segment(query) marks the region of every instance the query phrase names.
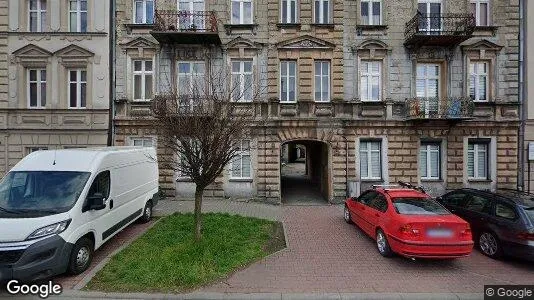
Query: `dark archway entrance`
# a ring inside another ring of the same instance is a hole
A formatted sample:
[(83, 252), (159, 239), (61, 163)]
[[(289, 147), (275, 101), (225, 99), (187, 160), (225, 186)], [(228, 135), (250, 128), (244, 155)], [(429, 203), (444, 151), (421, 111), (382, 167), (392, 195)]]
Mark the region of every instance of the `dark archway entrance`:
[(281, 197), (282, 203), (294, 205), (307, 205), (326, 204), (331, 197), (331, 188), (329, 156), (330, 156), (328, 144), (319, 141), (309, 140), (298, 140), (286, 142), (281, 145), (280, 169)]

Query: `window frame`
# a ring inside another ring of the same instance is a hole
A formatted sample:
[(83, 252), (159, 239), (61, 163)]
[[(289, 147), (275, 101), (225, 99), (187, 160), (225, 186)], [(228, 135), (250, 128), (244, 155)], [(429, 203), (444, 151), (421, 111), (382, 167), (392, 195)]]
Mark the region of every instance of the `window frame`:
[[(480, 60), (470, 60), (469, 65), (469, 70), (468, 75), (469, 77), (467, 81), (468, 83), (468, 95), (473, 101), (478, 102), (489, 102), (490, 82), (489, 78), (490, 72), (490, 64), (488, 61)], [(480, 101), (479, 85), (480, 87), (480, 77), (485, 77), (486, 81), (486, 85), (485, 90), (486, 99)], [(474, 92), (475, 94), (473, 98), (471, 95), (471, 80), (474, 76)], [(478, 70), (480, 65), (485, 65), (486, 72), (481, 74)], [(471, 71), (471, 65), (473, 65), (473, 71)]]
[[(360, 98), (362, 102), (380, 102), (382, 98), (382, 70), (383, 64), (382, 60), (361, 59), (360, 64)], [(372, 99), (372, 86), (373, 88), (372, 79), (378, 77), (378, 99)], [(367, 77), (367, 94), (364, 98), (363, 85), (364, 87), (363, 81), (364, 77)], [(378, 64), (378, 73), (376, 74), (372, 72), (372, 64), (376, 64), (374, 63)], [(363, 68), (363, 64), (367, 64), (367, 69), (364, 73)]]
[(34, 152), (40, 151), (44, 151), (49, 150), (49, 147), (47, 146), (32, 146), (30, 147), (26, 147), (26, 151), (27, 155), (28, 155)]
[[(67, 95), (68, 107), (70, 109), (87, 109), (87, 104), (88, 96), (87, 98), (88, 86), (88, 74), (87, 69), (83, 68), (77, 68), (73, 69), (67, 69), (68, 81)], [(76, 95), (76, 106), (71, 106), (71, 84), (75, 83), (77, 92)], [(84, 83), (85, 85), (85, 106), (81, 106), (82, 102), (82, 88), (81, 88)], [(71, 81), (71, 72), (76, 72), (76, 81)], [(86, 78), (84, 82), (82, 79), (82, 72), (85, 72), (85, 76)]]
[[(331, 101), (331, 61), (329, 60), (315, 60), (314, 63), (314, 101), (316, 102), (323, 103), (327, 103)], [(323, 99), (323, 82), (326, 78), (328, 82), (328, 90), (327, 99)], [(317, 85), (315, 84), (317, 77), (319, 77), (320, 83), (319, 87), (320, 99), (317, 99)], [(319, 74), (316, 73), (316, 66), (318, 63), (321, 64), (321, 73)], [(325, 76), (324, 70), (324, 67), (325, 63), (328, 67), (328, 71)]]
[[(27, 105), (28, 109), (42, 109), (46, 108), (46, 104), (47, 100), (46, 97), (48, 87), (47, 80), (47, 72), (46, 68), (28, 68), (27, 71)], [(37, 106), (31, 106), (31, 86), (32, 82), (36, 84), (36, 94), (37, 98), (36, 100)], [(31, 74), (32, 70), (36, 72), (36, 81), (31, 81)], [(45, 103), (43, 106), (43, 101), (42, 88), (44, 82), (45, 88), (45, 92), (44, 96)], [(42, 74), (43, 70), (45, 72), (45, 76), (43, 81)]]
[[(490, 176), (490, 167), (489, 163), (490, 163), (489, 157), (490, 149), (490, 143), (483, 141), (472, 141), (468, 140), (467, 149), (466, 166), (467, 176), (469, 180), (489, 180)], [(485, 152), (485, 176), (481, 176), (478, 173), (478, 158), (481, 152)], [(471, 151), (473, 154), (473, 177), (469, 173), (469, 155)], [(484, 145), (485, 149), (482, 151), (478, 149), (480, 145)], [(468, 146), (473, 145), (473, 150), (470, 150)]]
[[(299, 0), (281, 0), (280, 3), (280, 23), (283, 24), (298, 24), (299, 20)], [(296, 3), (295, 4), (294, 8), (295, 20), (291, 20), (292, 13), (291, 6), (292, 3)], [(284, 20), (284, 9), (286, 9), (286, 17)], [(284, 2), (286, 2), (286, 5), (284, 5)]]
[[(232, 179), (251, 179), (253, 178), (252, 169), (252, 162), (251, 147), (252, 141), (248, 139), (244, 139), (246, 140), (241, 140), (239, 143), (239, 150), (237, 151), (236, 156), (232, 160), (230, 164), (230, 173), (229, 178)], [(248, 155), (249, 161), (249, 176), (243, 176), (243, 157), (247, 157)], [(240, 168), (239, 170), (240, 176), (235, 176), (234, 173), (234, 161), (236, 160), (239, 159), (240, 161)], [(248, 142), (248, 150), (243, 147), (245, 142)]]
[[(359, 145), (358, 154), (359, 152), (360, 172), (360, 179), (368, 181), (381, 181), (383, 177), (383, 173), (382, 168), (383, 164), (382, 149), (383, 145), (382, 144), (382, 140), (364, 139), (366, 140), (360, 140)], [(367, 152), (367, 176), (365, 177), (363, 176), (362, 171), (362, 144), (367, 144), (367, 149), (363, 151)], [(379, 164), (378, 168), (379, 172), (378, 176), (373, 176), (372, 171), (372, 152), (378, 152), (378, 158)], [(374, 143), (378, 144), (378, 150), (372, 150), (371, 145)]]
[[(206, 65), (205, 61), (201, 60), (181, 60), (176, 62), (176, 79), (177, 95), (180, 100), (180, 96), (189, 96), (189, 103), (190, 111), (193, 111), (193, 107), (195, 104), (191, 92), (195, 86), (194, 85), (194, 79), (200, 77), (204, 78), (207, 72)], [(187, 75), (189, 82), (189, 87), (190, 91), (186, 94), (182, 94), (180, 91), (180, 78)], [(180, 73), (179, 68), (181, 64), (188, 64), (190, 71), (187, 73)], [(203, 73), (193, 72), (193, 65), (202, 65), (204, 71)], [(180, 107), (180, 102), (179, 105)]]
[[(89, 4), (87, 0), (69, 0), (68, 3), (68, 20), (69, 32), (75, 32), (84, 33), (88, 31), (88, 10)], [(75, 13), (76, 15), (76, 27), (74, 30), (72, 27), (72, 14)], [(82, 30), (82, 17), (81, 19), (82, 14), (86, 14), (85, 23), (85, 30)], [(76, 9), (74, 10), (71, 9), (71, 4), (72, 2), (76, 2)], [(81, 9), (81, 4), (82, 2), (86, 2), (86, 9), (84, 10)]]
[[(476, 25), (477, 26), (491, 26), (490, 9), (490, 1), (488, 0), (470, 0), (470, 4), (475, 4), (475, 9), (474, 14)], [(486, 18), (487, 16), (486, 24), (480, 24), (481, 19), (480, 21), (481, 5), (481, 4), (487, 4), (486, 11)]]
[[(441, 143), (437, 142), (421, 142), (419, 150), (419, 156), (420, 160), (419, 162), (421, 165), (422, 152), (426, 152), (426, 172), (427, 176), (423, 176), (421, 173), (420, 180), (440, 180), (442, 177), (442, 169), (441, 165), (442, 161), (441, 157), (442, 151)], [(431, 158), (430, 153), (437, 153), (438, 160), (437, 167), (437, 171), (438, 177), (431, 176), (432, 172)], [(430, 149), (433, 146), (437, 146), (437, 150)], [(424, 147), (427, 149), (422, 149)]]
[[(383, 9), (382, 0), (361, 0), (360, 3), (360, 21), (361, 25), (372, 26), (378, 26), (383, 24)], [(375, 2), (379, 2), (379, 9), (380, 11), (378, 24), (374, 24), (372, 10), (373, 12), (373, 7), (372, 7)], [(368, 6), (367, 13), (368, 13), (367, 17), (363, 17), (363, 12), (362, 5), (365, 1), (366, 2)], [(367, 18), (367, 22), (363, 21)]]
[[(153, 24), (154, 22), (155, 6), (155, 1), (153, 0), (133, 0), (133, 23), (136, 24)], [(152, 22), (150, 23), (147, 22), (147, 2), (152, 2)], [(137, 4), (138, 2), (142, 3), (142, 11), (141, 22), (137, 22)]]
[[(129, 143), (131, 146), (142, 147), (150, 147), (157, 148), (156, 141), (155, 137), (147, 136), (130, 136), (129, 139)], [(142, 145), (140, 146), (136, 146), (135, 143), (137, 141), (141, 141)], [(146, 146), (145, 143), (146, 141), (150, 141), (151, 145), (152, 146)]]
[[(232, 93), (231, 97), (232, 101), (237, 102), (247, 103), (248, 102), (252, 102), (254, 97), (254, 89), (255, 85), (254, 80), (254, 59), (250, 58), (251, 59), (242, 58), (238, 59), (230, 59), (231, 77), (231, 85)], [(251, 86), (247, 88), (250, 89), (251, 95), (251, 99), (245, 99), (245, 92), (247, 87), (245, 85), (245, 78), (250, 75), (251, 81)], [(239, 76), (239, 88), (238, 86), (239, 94), (239, 99), (234, 98), (234, 75)], [(251, 65), (250, 72), (245, 72), (245, 63), (249, 61)], [(234, 73), (233, 69), (233, 63), (239, 63), (239, 71)]]
[[(28, 8), (28, 31), (31, 32), (46, 32), (47, 13), (47, 9), (48, 1), (45, 0), (45, 5), (44, 9), (43, 9), (41, 0), (28, 0), (27, 2)], [(35, 31), (31, 29), (31, 14), (36, 12), (37, 16), (37, 27)], [(31, 3), (32, 1), (36, 1), (38, 7), (34, 10), (31, 9)], [(43, 12), (45, 14), (44, 23), (43, 25), (43, 20), (42, 16)], [(45, 28), (42, 27), (44, 26)]]
[[(254, 5), (253, 0), (231, 0), (230, 3), (230, 16), (231, 24), (236, 25), (249, 25), (254, 24)], [(250, 18), (250, 22), (245, 22), (244, 11), (245, 11), (244, 7), (245, 7), (244, 2), (250, 3), (250, 7), (251, 13)], [(239, 6), (239, 16), (237, 22), (234, 18), (232, 14), (233, 10), (233, 6), (236, 2)]]
[[(494, 204), (494, 208), (493, 210), (495, 217), (500, 218), (504, 220), (513, 221), (517, 220), (519, 217), (518, 213), (514, 205), (509, 204), (505, 202), (496, 200)], [(508, 218), (497, 214), (497, 206), (500, 205), (508, 208), (511, 209), (514, 214), (514, 218)]]
[[(154, 63), (154, 59), (131, 59), (132, 73), (132, 100), (135, 102), (147, 102), (152, 100), (153, 98), (148, 99), (145, 98), (146, 94), (146, 76), (152, 76), (152, 97), (154, 96), (155, 81), (154, 70), (155, 65)], [(135, 98), (136, 85), (135, 76), (141, 76), (141, 92), (142, 98)], [(141, 71), (135, 71), (135, 62), (141, 61)], [(146, 71), (146, 64), (149, 60), (152, 64), (151, 71)]]
[[(332, 22), (332, 1), (330, 0), (313, 0), (313, 7), (312, 5), (313, 13), (313, 24), (331, 24)], [(325, 19), (323, 7), (325, 2), (328, 4), (328, 14), (326, 20)], [(316, 6), (319, 2), (320, 7), (319, 11), (319, 15), (317, 15), (316, 10)]]
[[(298, 60), (280, 60), (280, 76), (279, 80), (280, 92), (280, 103), (296, 103), (298, 100), (298, 86), (297, 82), (298, 78)], [(294, 100), (289, 100), (290, 96), (290, 86), (291, 88), (290, 79), (294, 77), (294, 86), (293, 86), (295, 94), (294, 96)], [(284, 77), (286, 81), (286, 100), (282, 100), (282, 95), (284, 94), (282, 80)], [(290, 67), (291, 64), (295, 64), (295, 72), (294, 76), (291, 75), (290, 72), (291, 68)], [(285, 64), (286, 70), (286, 75), (282, 76), (283, 64)]]

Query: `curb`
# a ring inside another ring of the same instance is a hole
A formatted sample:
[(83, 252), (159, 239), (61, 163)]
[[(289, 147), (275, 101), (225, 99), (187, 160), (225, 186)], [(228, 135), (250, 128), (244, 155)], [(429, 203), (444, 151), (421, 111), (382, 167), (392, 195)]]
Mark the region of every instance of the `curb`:
[(338, 300), (351, 299), (451, 299), (484, 299), (483, 293), (299, 293), (223, 293), (201, 292), (195, 292), (187, 294), (159, 294), (137, 293), (114, 293), (92, 292), (86, 292), (67, 290), (63, 294), (51, 297), (61, 299), (101, 299), (105, 298), (110, 299), (201, 299), (210, 300), (235, 299), (258, 299), (295, 300), (300, 299), (305, 300), (340, 299)]

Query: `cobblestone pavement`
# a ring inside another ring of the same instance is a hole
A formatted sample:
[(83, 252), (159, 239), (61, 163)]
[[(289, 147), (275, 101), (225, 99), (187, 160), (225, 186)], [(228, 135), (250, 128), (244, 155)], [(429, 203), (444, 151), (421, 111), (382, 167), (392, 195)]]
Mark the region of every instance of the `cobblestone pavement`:
[(513, 260), (497, 261), (486, 257), (475, 250), (470, 257), (451, 261), (411, 260), (399, 257), (391, 258), (384, 258), (376, 251), (374, 242), (353, 225), (346, 224), (342, 218), (342, 206), (282, 206), (282, 214), (288, 242), (288, 248), (262, 260), (218, 283), (201, 289), (200, 292), (261, 293), (275, 292), (290, 293), (334, 292), (343, 293), (357, 292), (361, 293), (374, 292), (418, 293), (427, 292), (458, 293), (483, 293), (483, 284), (532, 284), (534, 280), (534, 264)]

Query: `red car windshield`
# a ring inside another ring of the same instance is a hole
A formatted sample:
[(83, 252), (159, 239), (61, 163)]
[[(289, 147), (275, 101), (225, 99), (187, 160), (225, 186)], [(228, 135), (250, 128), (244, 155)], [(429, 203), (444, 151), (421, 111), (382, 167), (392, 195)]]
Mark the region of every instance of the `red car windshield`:
[(397, 213), (407, 215), (447, 215), (451, 214), (447, 209), (442, 206), (437, 202), (431, 199), (420, 198), (410, 197), (404, 197), (400, 198), (393, 198), (393, 204)]

